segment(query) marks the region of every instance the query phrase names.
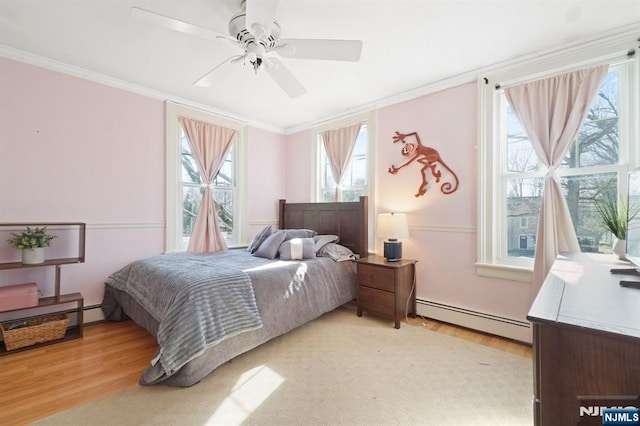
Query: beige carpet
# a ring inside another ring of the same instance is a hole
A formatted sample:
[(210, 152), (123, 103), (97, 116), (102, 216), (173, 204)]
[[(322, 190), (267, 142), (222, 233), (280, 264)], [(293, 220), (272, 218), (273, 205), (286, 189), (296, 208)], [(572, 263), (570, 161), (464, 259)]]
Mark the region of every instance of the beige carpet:
[(352, 307), (343, 307), (252, 351), (220, 367), (200, 383), (190, 388), (152, 387), (134, 386), (36, 422), (40, 425), (382, 425), (508, 425), (532, 425), (532, 360), (407, 324), (396, 330), (388, 322), (367, 316), (358, 319)]

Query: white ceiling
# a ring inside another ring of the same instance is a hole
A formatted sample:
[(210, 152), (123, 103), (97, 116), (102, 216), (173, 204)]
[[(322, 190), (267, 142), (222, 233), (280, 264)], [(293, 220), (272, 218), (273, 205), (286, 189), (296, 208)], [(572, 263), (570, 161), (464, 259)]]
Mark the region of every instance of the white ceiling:
[(225, 41), (204, 39), (154, 26), (132, 18), (129, 12), (133, 6), (153, 11), (226, 34), (228, 18), (240, 8), (240, 0), (0, 0), (0, 54), (16, 49), (102, 75), (161, 93), (172, 99), (189, 102), (286, 132), (314, 122), (345, 114), (447, 78), (525, 56), (590, 39), (600, 34), (610, 34), (640, 25), (640, 0), (280, 0), (276, 16), (282, 29), (282, 38), (313, 38), (358, 39), (365, 43), (359, 63), (313, 60), (281, 59), (307, 89), (307, 94), (292, 100), (263, 72), (255, 75), (250, 67), (239, 64), (227, 64), (217, 71), (217, 80), (211, 88), (193, 87), (193, 82), (216, 65), (240, 51)]

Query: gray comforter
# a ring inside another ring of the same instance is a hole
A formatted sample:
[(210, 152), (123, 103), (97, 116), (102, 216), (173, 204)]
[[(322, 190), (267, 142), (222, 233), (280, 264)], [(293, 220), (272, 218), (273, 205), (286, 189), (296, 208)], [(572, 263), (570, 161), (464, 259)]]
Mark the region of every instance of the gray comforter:
[(211, 260), (211, 256), (180, 253), (152, 257), (133, 262), (110, 276), (105, 283), (124, 292), (135, 298), (145, 310), (159, 322), (157, 336), (159, 351), (151, 364), (159, 362), (166, 374), (170, 375), (192, 359), (202, 354), (205, 349), (237, 334), (262, 327), (251, 282), (247, 274), (240, 270)]
[[(327, 257), (298, 261), (269, 260), (253, 256), (241, 248), (201, 256), (216, 264), (222, 262), (246, 273), (251, 281), (263, 327), (237, 334), (205, 349), (203, 353), (189, 361), (182, 368), (168, 374), (159, 363), (149, 366), (140, 377), (140, 384), (148, 385), (161, 383), (176, 386), (192, 386), (227, 361), (255, 347), (306, 323), (356, 298), (356, 274), (353, 262), (336, 262)], [(125, 314), (144, 327), (154, 336), (158, 336), (161, 324), (131, 295), (107, 283), (102, 306), (106, 320), (120, 320)], [(161, 286), (164, 281), (160, 279), (150, 285)]]

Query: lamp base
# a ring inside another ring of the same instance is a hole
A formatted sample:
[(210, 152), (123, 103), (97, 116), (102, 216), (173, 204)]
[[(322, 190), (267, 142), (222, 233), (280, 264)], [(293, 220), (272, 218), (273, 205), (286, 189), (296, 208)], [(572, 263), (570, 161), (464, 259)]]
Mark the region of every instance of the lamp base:
[(402, 256), (402, 243), (398, 241), (389, 240), (384, 242), (384, 256), (388, 262), (392, 262), (401, 260)]

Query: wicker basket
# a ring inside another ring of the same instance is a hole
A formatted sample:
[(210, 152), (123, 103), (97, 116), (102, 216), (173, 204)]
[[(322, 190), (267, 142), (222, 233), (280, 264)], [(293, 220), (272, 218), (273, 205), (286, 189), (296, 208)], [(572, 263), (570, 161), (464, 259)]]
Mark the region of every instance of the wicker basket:
[(62, 313), (9, 322), (0, 324), (0, 328), (4, 341), (7, 352), (8, 351), (48, 341), (64, 338), (69, 321), (68, 314)]

